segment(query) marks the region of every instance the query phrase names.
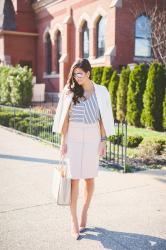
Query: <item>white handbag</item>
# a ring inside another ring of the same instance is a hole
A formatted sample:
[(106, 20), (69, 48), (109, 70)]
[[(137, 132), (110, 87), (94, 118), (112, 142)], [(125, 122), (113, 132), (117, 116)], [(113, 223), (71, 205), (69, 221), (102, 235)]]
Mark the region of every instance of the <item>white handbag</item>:
[(52, 194), (56, 201), (57, 205), (70, 205), (71, 201), (71, 179), (68, 174), (68, 160), (63, 157), (62, 156), (59, 162), (54, 169), (53, 175), (52, 188)]

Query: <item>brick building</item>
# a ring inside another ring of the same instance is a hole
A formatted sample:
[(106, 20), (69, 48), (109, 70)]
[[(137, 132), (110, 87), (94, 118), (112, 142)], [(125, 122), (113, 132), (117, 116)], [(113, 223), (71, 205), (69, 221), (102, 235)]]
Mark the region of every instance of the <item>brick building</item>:
[[(29, 65), (37, 77), (37, 82), (46, 82), (46, 92), (57, 94), (63, 87), (67, 78), (71, 64), (77, 59), (83, 57), (88, 58), (93, 66), (100, 66), (111, 65), (115, 68), (119, 69), (124, 65), (135, 62), (150, 61), (152, 57), (150, 44), (151, 38), (151, 29), (149, 19), (145, 13), (145, 8), (142, 0), (38, 0), (34, 1), (26, 0), (1, 0), (0, 5), (0, 58), (2, 62), (12, 64), (20, 63), (22, 65)], [(145, 0), (148, 9), (154, 6), (155, 0), (149, 1)]]

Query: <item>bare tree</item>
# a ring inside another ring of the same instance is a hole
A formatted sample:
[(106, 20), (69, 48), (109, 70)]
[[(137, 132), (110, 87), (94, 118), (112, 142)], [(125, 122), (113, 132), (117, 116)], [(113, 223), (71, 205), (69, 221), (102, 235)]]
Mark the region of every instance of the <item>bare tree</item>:
[[(151, 2), (151, 5), (149, 5), (150, 0), (139, 0), (135, 3), (134, 4), (132, 0), (130, 2), (131, 9), (130, 7), (130, 11), (136, 18), (141, 12), (143, 13), (144, 12), (150, 18), (151, 30), (151, 46), (153, 54), (154, 60), (160, 61), (160, 62), (166, 66), (166, 1), (164, 0), (155, 0)], [(143, 6), (143, 11), (142, 8), (140, 10), (140, 6)]]
[(164, 9), (163, 7), (160, 11), (158, 8), (157, 3), (151, 13), (150, 18), (151, 25), (152, 29), (152, 34), (151, 32), (152, 38), (152, 48), (155, 60), (156, 59), (157, 59), (162, 62), (165, 66), (166, 68), (166, 8)]

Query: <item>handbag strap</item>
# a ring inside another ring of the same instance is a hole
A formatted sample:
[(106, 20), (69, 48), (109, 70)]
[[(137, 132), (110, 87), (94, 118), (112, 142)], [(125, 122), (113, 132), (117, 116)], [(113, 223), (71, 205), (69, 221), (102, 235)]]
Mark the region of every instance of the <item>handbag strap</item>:
[(62, 154), (60, 159), (61, 163), (61, 168), (59, 169), (61, 176), (65, 177), (67, 173), (67, 168), (63, 166), (66, 164), (64, 164), (64, 160), (65, 156), (63, 155)]

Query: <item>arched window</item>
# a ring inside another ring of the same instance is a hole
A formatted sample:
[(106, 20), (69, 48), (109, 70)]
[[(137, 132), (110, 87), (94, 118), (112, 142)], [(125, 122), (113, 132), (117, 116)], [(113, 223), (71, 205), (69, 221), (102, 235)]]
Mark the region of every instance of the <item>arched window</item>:
[(58, 74), (59, 72), (59, 60), (62, 55), (62, 38), (61, 33), (59, 30), (57, 33), (57, 39), (56, 40), (57, 44), (57, 48), (56, 63), (56, 70)]
[(88, 58), (89, 56), (89, 29), (87, 25), (87, 22), (85, 21), (82, 28), (82, 52), (83, 58)]
[(141, 15), (136, 19), (135, 28), (135, 56), (144, 57), (151, 57), (151, 26), (149, 18), (145, 15)]
[(5, 30), (16, 30), (16, 26), (15, 13), (12, 1), (10, 0), (6, 1), (5, 1), (4, 5), (3, 14), (3, 18), (2, 16), (3, 22), (3, 26), (1, 27), (0, 28), (3, 28)]
[(96, 36), (97, 53), (97, 57), (103, 56), (105, 51), (105, 21), (103, 17), (100, 17), (97, 23), (96, 28), (97, 33), (96, 31), (97, 38)]
[(51, 74), (52, 68), (52, 58), (51, 60), (52, 54), (52, 47), (50, 35), (48, 32), (46, 35), (45, 50), (46, 68), (46, 72), (47, 74)]

